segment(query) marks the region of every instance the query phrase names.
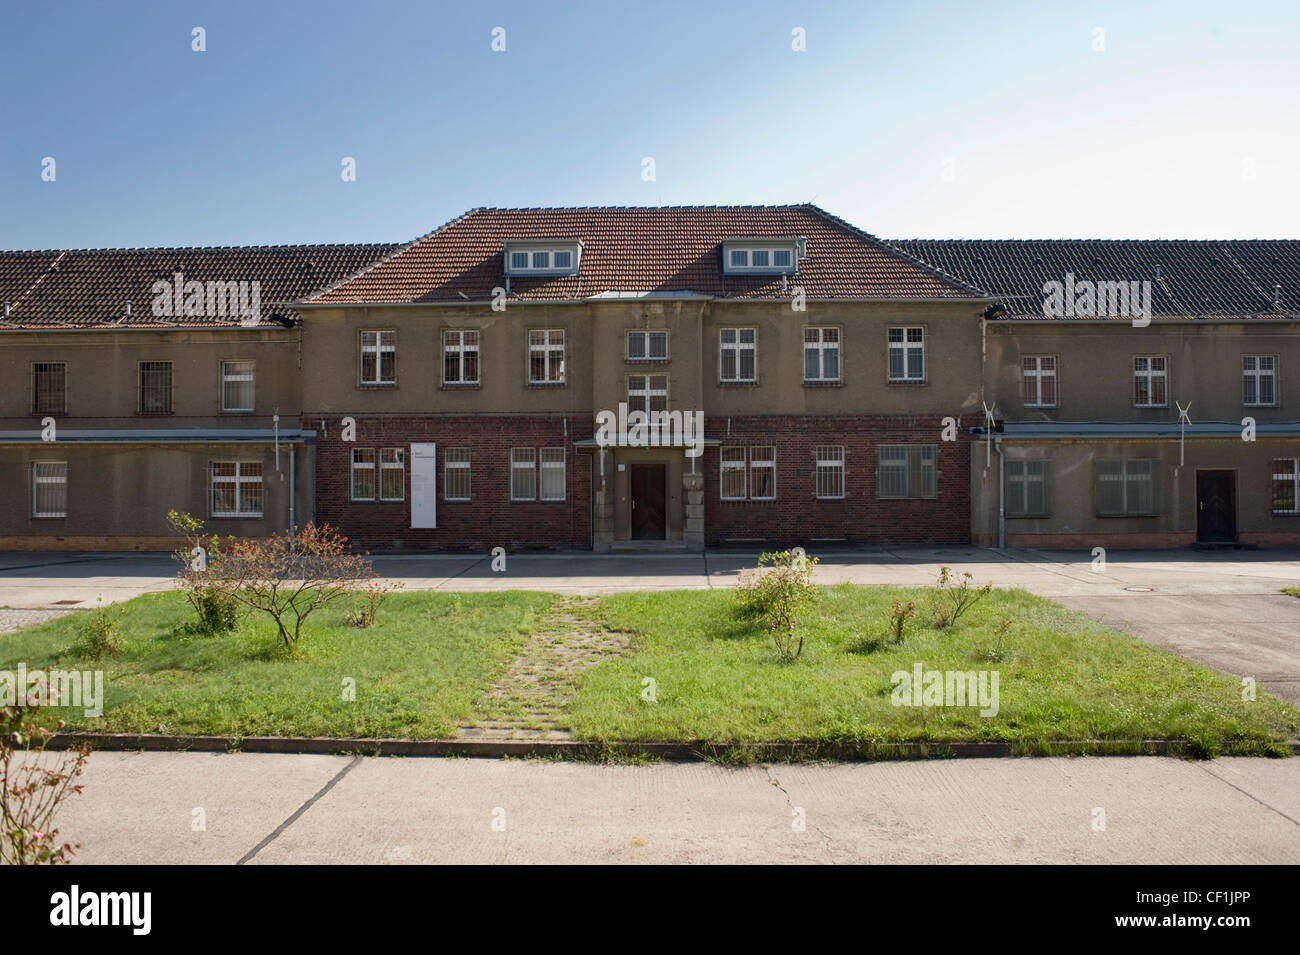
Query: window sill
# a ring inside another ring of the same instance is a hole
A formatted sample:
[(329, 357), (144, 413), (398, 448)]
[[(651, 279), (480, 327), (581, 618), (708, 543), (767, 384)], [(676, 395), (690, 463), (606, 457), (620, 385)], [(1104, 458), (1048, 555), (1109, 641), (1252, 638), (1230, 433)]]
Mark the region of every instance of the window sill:
[(69, 416), (67, 411), (33, 411), (29, 416), (36, 418), (52, 417), (57, 418), (63, 418)]
[(440, 386), (440, 390), (447, 391), (465, 390), (470, 391), (481, 389), (481, 382), (443, 382)]
[(251, 409), (245, 410), (234, 410), (220, 409), (219, 414), (224, 417), (251, 417), (256, 415), (256, 411)]
[(567, 387), (567, 382), (537, 382), (529, 381), (527, 387), (541, 389), (557, 389)]
[(759, 386), (757, 380), (719, 380), (717, 383), (720, 388), (751, 388)]
[(397, 386), (396, 382), (388, 382), (378, 383), (362, 382), (357, 385), (357, 390), (367, 391), (370, 390), (395, 390)]
[(914, 387), (919, 387), (928, 386), (928, 380), (924, 379), (888, 379), (887, 384), (891, 386)]
[(809, 380), (805, 379), (802, 383), (804, 387), (813, 388), (837, 388), (845, 386), (842, 380), (827, 381), (817, 380)]
[(137, 417), (162, 418), (174, 416), (174, 412), (170, 411), (165, 412), (138, 412), (134, 415)]
[(238, 515), (232, 514), (215, 514), (211, 515), (211, 519), (218, 520), (259, 520), (264, 518), (261, 512), (256, 514), (242, 514)]
[(635, 358), (625, 357), (624, 361), (627, 364), (637, 366), (650, 365), (648, 366), (666, 365), (670, 363), (670, 359), (666, 357), (662, 358)]

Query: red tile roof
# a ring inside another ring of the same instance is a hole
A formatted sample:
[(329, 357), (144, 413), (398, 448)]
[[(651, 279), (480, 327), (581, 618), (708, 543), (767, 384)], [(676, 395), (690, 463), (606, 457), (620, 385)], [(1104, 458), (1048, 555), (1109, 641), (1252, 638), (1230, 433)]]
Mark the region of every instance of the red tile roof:
[[(160, 279), (172, 282), (175, 271), (184, 273), (186, 281), (258, 281), (264, 326), (275, 313), (290, 319), (294, 314), (290, 304), (351, 274), (399, 247), (395, 244), (335, 245), (13, 251), (0, 251), (0, 299), (11, 306), (7, 324), (0, 314), (0, 331), (15, 328), (136, 328), (228, 326), (238, 323), (217, 317), (156, 317), (152, 314), (153, 284)], [(130, 318), (122, 321), (128, 300), (132, 303)]]
[(476, 208), (404, 247), (385, 260), (307, 300), (311, 304), (440, 302), (491, 299), (493, 287), (505, 287), (503, 242), (514, 238), (580, 239), (583, 245), (579, 275), (552, 277), (510, 277), (511, 299), (530, 301), (577, 300), (607, 293), (685, 292), (728, 299), (790, 299), (779, 276), (727, 275), (722, 270), (720, 244), (725, 238), (805, 237), (807, 254), (788, 286), (803, 288), (807, 298), (952, 299), (980, 298), (979, 291), (907, 256), (815, 206), (806, 204), (775, 206), (606, 207), (504, 209)]

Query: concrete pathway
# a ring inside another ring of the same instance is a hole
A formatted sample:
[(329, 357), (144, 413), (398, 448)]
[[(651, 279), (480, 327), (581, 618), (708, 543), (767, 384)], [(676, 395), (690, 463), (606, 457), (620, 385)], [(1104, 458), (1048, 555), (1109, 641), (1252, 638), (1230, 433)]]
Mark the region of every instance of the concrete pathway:
[(737, 863), (777, 862), (950, 863), (1300, 863), (1300, 760), (1225, 759), (1204, 764), (1157, 758), (1049, 758), (727, 768), (700, 763), (611, 766), (548, 761), (100, 752), (89, 759), (83, 796), (70, 799), (57, 821), (63, 836), (83, 844), (76, 860), (88, 863)]

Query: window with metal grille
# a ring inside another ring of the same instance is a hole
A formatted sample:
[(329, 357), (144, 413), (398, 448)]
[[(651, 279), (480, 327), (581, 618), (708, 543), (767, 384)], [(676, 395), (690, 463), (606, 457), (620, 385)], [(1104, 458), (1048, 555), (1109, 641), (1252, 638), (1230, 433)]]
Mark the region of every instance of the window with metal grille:
[(937, 445), (881, 445), (878, 449), (877, 494), (879, 499), (932, 499), (937, 497)]
[(1276, 459), (1271, 462), (1272, 484), (1272, 513), (1277, 514), (1300, 514), (1300, 459)]
[(263, 500), (262, 462), (213, 462), (211, 466), (212, 517), (262, 517)]
[(924, 329), (920, 327), (890, 327), (888, 331), (888, 349), (889, 381), (894, 382), (923, 382), (925, 377), (924, 358)]
[(563, 383), (565, 379), (565, 333), (563, 329), (531, 329), (529, 333), (529, 384), (552, 384)]
[(1155, 459), (1103, 459), (1095, 462), (1095, 508), (1098, 516), (1152, 516), (1156, 514), (1158, 463)]
[(172, 414), (172, 361), (147, 361), (139, 363), (139, 397), (138, 408), (140, 414)]
[(664, 375), (634, 375), (628, 377), (628, 412), (639, 411), (648, 413), (667, 410), (668, 387), (668, 377)]
[(667, 360), (667, 332), (657, 331), (628, 331), (627, 336), (627, 356), (628, 360), (642, 361), (647, 360)]
[(1134, 404), (1138, 407), (1167, 407), (1166, 385), (1167, 381), (1167, 359), (1163, 356), (1134, 356)]
[(769, 500), (776, 498), (775, 479), (775, 446), (756, 446), (750, 448), (750, 498), (756, 500)]
[(722, 382), (734, 382), (751, 383), (756, 380), (756, 328), (725, 328), (720, 330), (720, 362), (719, 377)]
[(33, 462), (32, 469), (32, 513), (34, 518), (67, 518), (67, 484), (68, 466), (66, 462), (42, 462)]
[(1247, 406), (1274, 406), (1276, 402), (1276, 378), (1277, 360), (1275, 356), (1267, 355), (1243, 355), (1243, 404)]
[(361, 384), (373, 386), (395, 384), (396, 361), (395, 332), (386, 330), (361, 331), (360, 357), (361, 361), (360, 376)]
[(380, 452), (380, 501), (403, 501), (405, 497), (405, 463), (404, 448), (382, 448)]
[(479, 332), (475, 330), (461, 330), (459, 331), (445, 331), (443, 337), (443, 384), (477, 384), (479, 380)]
[(375, 499), (376, 479), (376, 457), (374, 448), (352, 448), (351, 453), (351, 487), (350, 496), (353, 501), (371, 501)]
[(840, 377), (840, 330), (835, 327), (805, 327), (804, 332), (804, 381), (838, 381)]
[(32, 413), (40, 415), (62, 415), (66, 413), (66, 362), (54, 362), (52, 363), (32, 363)]
[(842, 499), (845, 495), (845, 455), (843, 446), (820, 446), (815, 448), (816, 472), (816, 497), (820, 499)]
[(746, 498), (746, 449), (742, 447), (722, 447), (720, 458), (720, 483), (722, 500), (742, 500)]
[(221, 361), (222, 393), (222, 410), (226, 412), (254, 412), (255, 384), (254, 361), (250, 360)]
[(1005, 506), (1007, 515), (1020, 517), (1045, 516), (1048, 512), (1048, 462), (1044, 460), (1006, 460), (1005, 465), (1006, 489)]
[(565, 450), (561, 448), (541, 448), (540, 453), (540, 499), (544, 501), (563, 501), (565, 497)]
[(510, 481), (511, 499), (515, 501), (530, 501), (536, 499), (536, 448), (513, 448), (510, 453), (511, 471)]
[(1057, 360), (1055, 356), (1022, 356), (1022, 394), (1023, 404), (1027, 407), (1055, 407), (1057, 403)]
[(469, 501), (471, 497), (471, 453), (469, 448), (451, 448), (444, 451), (444, 500), (449, 501)]

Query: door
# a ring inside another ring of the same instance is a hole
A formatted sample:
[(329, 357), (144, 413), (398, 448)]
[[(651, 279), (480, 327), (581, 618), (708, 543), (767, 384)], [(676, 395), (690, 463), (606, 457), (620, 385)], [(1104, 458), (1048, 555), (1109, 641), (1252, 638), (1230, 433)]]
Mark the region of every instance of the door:
[(1197, 540), (1203, 542), (1217, 542), (1234, 541), (1236, 537), (1235, 498), (1235, 472), (1228, 470), (1197, 470)]
[(644, 465), (632, 464), (631, 469), (631, 535), (633, 540), (666, 540), (666, 465)]

